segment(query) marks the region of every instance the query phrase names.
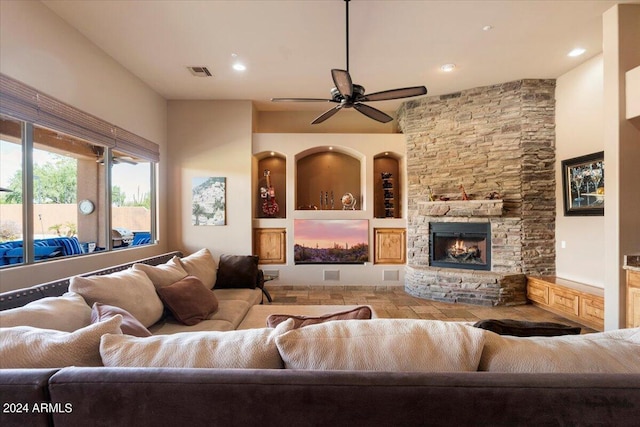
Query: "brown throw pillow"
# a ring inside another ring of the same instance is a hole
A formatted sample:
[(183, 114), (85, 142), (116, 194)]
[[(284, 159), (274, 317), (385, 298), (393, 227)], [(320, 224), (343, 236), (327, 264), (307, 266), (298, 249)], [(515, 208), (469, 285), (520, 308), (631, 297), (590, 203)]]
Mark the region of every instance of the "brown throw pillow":
[(171, 285), (158, 289), (157, 291), (161, 299), (177, 320), (186, 325), (194, 325), (206, 319), (218, 309), (218, 301), (213, 292), (204, 285), (201, 280), (194, 276), (188, 276), (183, 279)]
[(267, 317), (267, 327), (274, 328), (279, 324), (289, 319), (294, 319), (294, 329), (300, 328), (306, 326), (337, 320), (351, 320), (360, 319), (367, 320), (372, 318), (372, 312), (369, 306), (361, 306), (350, 310), (316, 317), (279, 314), (273, 314)]
[(499, 320), (493, 319), (489, 319), (476, 322), (473, 326), (479, 328), (491, 331), (500, 335), (506, 335), (522, 337), (537, 336), (550, 336), (573, 335), (581, 333), (581, 328), (557, 323), (547, 322), (537, 322), (508, 319), (503, 319)]
[(97, 302), (93, 304), (91, 315), (91, 323), (98, 323), (108, 320), (117, 315), (120, 314), (122, 317), (121, 329), (124, 334), (139, 337), (147, 337), (152, 335), (149, 330), (132, 315), (127, 311), (121, 308)]
[(224, 254), (220, 256), (215, 288), (219, 289), (228, 288), (248, 288), (252, 289), (256, 288), (258, 275), (258, 270), (259, 256), (224, 255)]

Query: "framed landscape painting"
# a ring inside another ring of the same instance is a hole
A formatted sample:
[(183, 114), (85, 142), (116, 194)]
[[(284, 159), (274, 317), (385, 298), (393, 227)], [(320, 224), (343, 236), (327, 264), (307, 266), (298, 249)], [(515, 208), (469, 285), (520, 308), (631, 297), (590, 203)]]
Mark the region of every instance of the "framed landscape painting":
[(571, 216), (604, 215), (605, 195), (605, 181), (604, 152), (599, 152), (562, 161), (562, 174), (563, 190), (564, 212), (565, 216)]
[(294, 220), (294, 264), (363, 264), (369, 260), (369, 231), (368, 220)]
[(199, 226), (213, 225), (215, 226), (226, 225), (226, 178), (222, 177), (200, 177), (192, 179), (192, 225)]

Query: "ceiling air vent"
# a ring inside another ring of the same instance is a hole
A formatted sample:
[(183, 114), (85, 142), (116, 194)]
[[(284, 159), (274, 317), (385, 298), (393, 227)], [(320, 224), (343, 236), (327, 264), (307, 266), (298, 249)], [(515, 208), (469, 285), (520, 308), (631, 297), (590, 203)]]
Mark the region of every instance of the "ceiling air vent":
[(208, 68), (204, 66), (189, 66), (188, 68), (194, 76), (201, 77), (211, 77), (212, 75)]

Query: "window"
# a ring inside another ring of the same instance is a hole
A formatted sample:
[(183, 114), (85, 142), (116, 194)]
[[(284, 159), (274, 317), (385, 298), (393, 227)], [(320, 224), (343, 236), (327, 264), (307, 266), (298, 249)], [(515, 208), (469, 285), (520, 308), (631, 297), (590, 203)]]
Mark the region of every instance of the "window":
[(113, 247), (117, 248), (151, 243), (151, 233), (152, 177), (153, 163), (138, 158), (132, 157), (114, 150), (112, 161), (112, 181), (111, 194), (113, 237)]
[(12, 242), (22, 241), (23, 225), (23, 204), (22, 200), (23, 178), (22, 162), (23, 156), (22, 133), (22, 123), (18, 121), (9, 119), (0, 115), (0, 250), (0, 264), (21, 264), (23, 259)]
[(155, 226), (155, 173), (158, 156), (158, 145), (144, 139), (46, 96), (25, 85), (0, 74), (0, 95), (3, 101), (0, 105), (0, 207), (0, 268), (86, 254), (96, 251), (106, 251), (153, 243), (156, 237)]

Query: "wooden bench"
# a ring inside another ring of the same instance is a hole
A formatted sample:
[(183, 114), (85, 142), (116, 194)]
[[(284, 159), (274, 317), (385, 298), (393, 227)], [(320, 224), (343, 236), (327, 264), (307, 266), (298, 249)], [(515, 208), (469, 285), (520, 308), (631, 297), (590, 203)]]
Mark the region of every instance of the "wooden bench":
[(604, 289), (552, 276), (527, 276), (527, 298), (534, 304), (562, 316), (599, 331), (604, 331)]

